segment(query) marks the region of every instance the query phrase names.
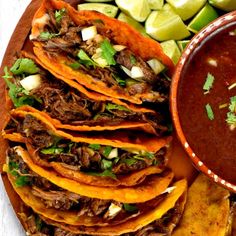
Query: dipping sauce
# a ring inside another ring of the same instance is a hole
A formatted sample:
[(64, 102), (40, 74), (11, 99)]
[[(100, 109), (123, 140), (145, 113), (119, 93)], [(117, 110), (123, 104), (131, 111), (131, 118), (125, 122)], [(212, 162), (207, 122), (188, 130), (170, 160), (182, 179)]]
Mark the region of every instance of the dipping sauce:
[[(231, 122), (236, 114), (236, 105), (229, 104), (232, 97), (236, 96), (236, 21), (216, 31), (209, 37), (204, 40), (195, 50), (191, 55), (183, 70), (179, 83), (179, 88), (177, 96), (177, 101), (180, 120), (184, 134), (190, 146), (195, 153), (202, 161), (206, 166), (222, 178), (236, 185), (236, 122), (235, 126), (226, 121), (228, 112)], [(230, 112), (234, 106), (235, 110)]]

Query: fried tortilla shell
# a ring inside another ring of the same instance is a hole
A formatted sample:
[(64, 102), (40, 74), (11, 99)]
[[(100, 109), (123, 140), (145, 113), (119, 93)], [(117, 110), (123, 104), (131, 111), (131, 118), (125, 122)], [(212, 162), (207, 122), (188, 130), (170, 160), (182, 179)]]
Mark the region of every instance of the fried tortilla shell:
[(225, 236), (230, 209), (229, 195), (229, 191), (219, 186), (210, 180), (204, 175), (200, 174), (190, 187), (188, 193), (188, 197), (184, 213), (179, 225), (173, 233), (173, 236), (205, 235), (218, 236)]
[[(96, 227), (77, 227), (69, 225), (59, 223), (46, 218), (42, 217), (43, 220), (50, 225), (53, 225), (60, 228), (64, 229), (65, 231), (80, 235), (80, 234), (91, 235), (107, 235), (105, 236), (112, 235), (136, 235), (136, 233), (143, 229), (150, 224), (160, 219), (165, 216), (165, 214), (175, 207), (178, 201), (178, 211), (180, 215), (182, 214), (186, 200), (187, 183), (186, 180), (180, 180), (174, 184), (175, 188), (171, 193), (167, 195), (165, 199), (156, 207), (151, 211), (147, 213), (135, 218), (123, 223), (116, 225), (112, 226)], [(162, 234), (159, 230), (163, 230), (157, 226), (158, 227), (152, 231)], [(169, 233), (171, 233), (173, 226), (170, 226), (170, 230)]]
[(159, 195), (167, 188), (173, 178), (173, 173), (170, 171), (165, 172), (160, 176), (156, 175), (148, 177), (140, 185), (132, 187), (113, 187), (109, 188), (105, 187), (100, 187), (92, 186), (80, 183), (60, 176), (55, 172), (41, 167), (34, 164), (32, 160), (27, 151), (22, 148), (19, 145), (16, 149), (16, 153), (21, 156), (24, 161), (29, 167), (33, 171), (42, 177), (48, 180), (58, 186), (71, 192), (84, 196), (106, 200), (112, 199), (119, 202), (128, 203), (139, 203), (144, 202), (150, 200)]
[[(117, 85), (110, 85), (101, 80), (99, 81), (92, 76), (86, 73), (81, 69), (74, 70), (68, 65), (76, 62), (68, 56), (68, 52), (58, 53), (52, 52), (51, 54), (44, 46), (44, 40), (36, 40), (44, 31), (45, 26), (48, 22), (50, 18), (47, 12), (49, 11), (62, 10), (66, 11), (68, 15), (72, 20), (77, 28), (83, 27), (87, 25), (96, 24), (100, 33), (104, 35), (116, 44), (126, 47), (136, 56), (141, 58), (146, 61), (154, 58), (159, 60), (168, 67), (170, 72), (173, 72), (174, 66), (172, 62), (164, 53), (160, 45), (152, 39), (144, 37), (138, 32), (128, 25), (115, 19), (110, 18), (100, 13), (93, 11), (77, 11), (68, 4), (62, 1), (51, 0), (47, 1), (45, 0), (35, 15), (32, 24), (32, 32), (30, 37), (35, 45), (34, 52), (37, 57), (44, 65), (44, 67), (56, 76), (60, 73), (63, 77), (69, 80), (74, 81), (90, 89), (114, 98), (123, 99), (132, 103), (141, 104), (143, 100), (148, 100), (152, 99), (153, 94), (147, 93), (146, 91), (133, 95), (130, 94), (121, 87)], [(87, 73), (91, 73), (89, 69)]]

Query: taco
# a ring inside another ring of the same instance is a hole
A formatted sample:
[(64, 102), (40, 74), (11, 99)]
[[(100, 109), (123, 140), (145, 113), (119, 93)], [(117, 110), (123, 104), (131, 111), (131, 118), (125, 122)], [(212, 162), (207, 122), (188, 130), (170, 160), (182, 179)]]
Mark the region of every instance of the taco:
[(56, 76), (60, 75), (69, 80), (82, 85), (92, 90), (108, 96), (128, 101), (132, 103), (139, 104), (143, 102), (160, 102), (167, 101), (169, 86), (169, 81), (161, 75), (157, 74), (163, 67), (163, 63), (169, 70), (169, 72), (173, 72), (174, 66), (172, 62), (164, 53), (160, 45), (155, 41), (149, 38), (144, 37), (138, 32), (125, 23), (108, 17), (100, 13), (93, 11), (77, 11), (68, 4), (62, 1), (52, 0), (44, 0), (41, 6), (35, 15), (32, 24), (32, 31), (30, 37), (34, 44), (34, 53), (46, 69)]
[[(165, 197), (163, 201), (150, 211), (143, 215), (119, 224), (112, 226), (95, 226), (91, 227), (77, 226), (68, 225), (61, 223), (59, 223), (43, 216), (38, 215), (32, 212), (28, 217), (26, 214), (21, 214), (26, 229), (30, 236), (36, 233), (41, 233), (45, 232), (45, 236), (68, 235), (74, 236), (97, 235), (101, 235), (112, 236), (116, 235), (131, 236), (135, 236), (140, 235), (144, 236), (153, 235), (171, 235), (171, 233), (179, 221), (183, 212), (186, 199), (186, 191), (187, 185), (185, 180), (180, 180), (174, 184), (175, 189)], [(37, 227), (39, 221), (42, 226), (38, 231)]]
[(44, 116), (54, 124), (57, 128), (81, 131), (94, 131), (109, 130), (124, 129), (128, 128), (133, 129), (141, 129), (147, 132), (161, 136), (168, 131), (164, 117), (155, 111), (125, 103), (115, 98), (111, 98), (88, 90), (78, 84), (59, 75), (61, 79), (57, 79), (40, 65), (40, 61), (35, 59), (32, 55), (22, 52), (22, 57), (18, 58), (10, 69), (10, 73), (5, 67), (5, 76), (3, 76), (8, 86), (8, 94), (12, 101), (15, 107), (21, 107), (27, 111), (37, 112)]
[[(129, 140), (128, 133), (114, 133), (108, 136), (109, 139), (103, 136), (95, 134), (88, 136), (76, 133), (67, 133), (57, 129), (44, 117), (37, 113), (26, 112), (18, 109), (11, 111), (12, 120), (10, 121), (3, 134), (3, 137), (12, 141), (24, 142), (31, 157), (35, 163), (41, 166), (54, 168), (58, 173), (67, 178), (73, 179), (82, 183), (100, 186), (120, 186), (118, 185), (129, 186), (136, 185), (144, 181), (146, 176), (152, 174), (161, 173), (167, 164), (171, 137), (159, 139), (155, 137), (147, 137), (142, 139), (142, 134), (133, 140)], [(13, 138), (15, 134), (17, 138)]]

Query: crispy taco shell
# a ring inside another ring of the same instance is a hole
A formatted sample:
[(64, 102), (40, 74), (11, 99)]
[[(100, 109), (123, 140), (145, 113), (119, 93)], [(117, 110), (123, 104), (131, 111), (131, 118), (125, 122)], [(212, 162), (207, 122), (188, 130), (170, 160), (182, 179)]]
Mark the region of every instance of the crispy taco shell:
[(45, 169), (41, 167), (34, 164), (32, 160), (27, 151), (26, 151), (21, 147), (17, 147), (16, 151), (19, 156), (21, 156), (24, 161), (29, 167), (34, 172), (58, 186), (69, 191), (85, 196), (92, 198), (97, 198), (106, 200), (113, 199), (113, 200), (125, 203), (138, 203), (144, 202), (150, 200), (159, 195), (167, 188), (173, 178), (173, 172), (168, 171), (161, 176), (156, 175), (148, 177), (144, 182), (137, 186), (131, 187), (113, 187), (109, 188), (105, 187), (100, 187), (92, 186), (80, 183), (60, 176), (55, 172), (51, 170)]
[(77, 234), (100, 235), (122, 235), (122, 234), (135, 232), (150, 224), (150, 223), (161, 218), (171, 209), (175, 207), (176, 202), (182, 197), (179, 204), (179, 210), (180, 216), (182, 212), (183, 212), (187, 194), (186, 193), (187, 188), (187, 184), (186, 180), (180, 180), (173, 185), (176, 187), (170, 194), (169, 193), (166, 197), (160, 204), (151, 211), (147, 213), (135, 218), (123, 223), (116, 225), (112, 226), (96, 227), (81, 227), (77, 226), (77, 227), (69, 225), (59, 223), (50, 219), (43, 217), (41, 218), (48, 224), (56, 226), (65, 230), (66, 231), (71, 232)]
[[(47, 1), (45, 0), (35, 15), (33, 21), (31, 39), (37, 38), (43, 31), (45, 22), (42, 20), (48, 18), (44, 16), (48, 10), (55, 10), (66, 9), (68, 14), (77, 26), (89, 24), (89, 22), (95, 22), (99, 20), (102, 24), (102, 31), (110, 34), (109, 39), (120, 45), (123, 45), (130, 49), (135, 55), (140, 56), (143, 60), (147, 60), (155, 58), (159, 60), (170, 69), (170, 73), (174, 71), (174, 66), (172, 62), (164, 53), (160, 45), (152, 39), (144, 37), (139, 33), (127, 24), (108, 17), (100, 13), (93, 11), (77, 11), (68, 4), (62, 1), (51, 0)], [(76, 82), (88, 88), (111, 97), (122, 99), (138, 104), (142, 104), (142, 97), (146, 98), (149, 95), (144, 92), (138, 95), (132, 96), (123, 90), (114, 86), (110, 88), (103, 82), (96, 80), (91, 76), (78, 70), (74, 70), (67, 65), (75, 61), (68, 59), (67, 54), (50, 54), (43, 47), (42, 43), (40, 42), (33, 41), (35, 46), (34, 49), (34, 53), (38, 58), (50, 72), (57, 76), (58, 72), (65, 78)]]

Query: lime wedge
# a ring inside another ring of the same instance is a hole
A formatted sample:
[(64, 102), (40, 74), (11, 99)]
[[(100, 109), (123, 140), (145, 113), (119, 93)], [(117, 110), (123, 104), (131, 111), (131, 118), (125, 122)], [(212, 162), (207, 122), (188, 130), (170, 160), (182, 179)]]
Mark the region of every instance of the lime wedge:
[(186, 26), (181, 19), (172, 9), (169, 4), (165, 4), (163, 8), (159, 11), (153, 11), (149, 16), (145, 24), (146, 32), (155, 39), (161, 41), (169, 40), (171, 39), (178, 40), (183, 39), (189, 36), (190, 34)]
[(164, 42), (163, 43), (162, 41), (161, 46), (165, 54), (172, 60), (174, 64), (177, 64), (178, 61), (181, 55), (181, 54), (180, 50), (178, 46), (174, 40), (169, 40)]
[(121, 12), (118, 17), (118, 20), (125, 22), (134, 28), (138, 31), (144, 36), (149, 37), (146, 33), (145, 28), (144, 29), (143, 25), (136, 21), (132, 18), (128, 16), (122, 12)]
[(114, 0), (85, 0), (85, 2), (89, 2), (98, 3), (108, 2), (112, 2)]
[(118, 6), (122, 11), (136, 20), (140, 22), (141, 22), (145, 21), (151, 10), (150, 9), (148, 4), (148, 0), (127, 0), (115, 0), (115, 1)]
[(234, 0), (209, 0), (209, 3), (213, 6), (217, 8), (221, 9), (225, 11), (231, 11), (236, 10), (236, 1)]
[(148, 2), (150, 9), (155, 10), (159, 10), (163, 7), (164, 3), (164, 0), (148, 0)]
[(104, 14), (110, 17), (115, 17), (118, 11), (118, 7), (117, 7), (113, 5), (102, 3), (85, 3), (83, 4), (79, 4), (78, 6), (78, 10), (94, 10)]
[(173, 8), (177, 14), (181, 17), (182, 20), (186, 20), (190, 18), (196, 14), (205, 4), (208, 1), (206, 0), (166, 0)]
[(177, 43), (181, 52), (183, 51), (190, 41), (191, 40), (180, 40), (182, 41), (177, 41)]
[(218, 17), (218, 14), (214, 8), (208, 4), (206, 4), (201, 10), (192, 20), (189, 24), (188, 27), (189, 30), (195, 33), (196, 33), (202, 29), (205, 26)]

